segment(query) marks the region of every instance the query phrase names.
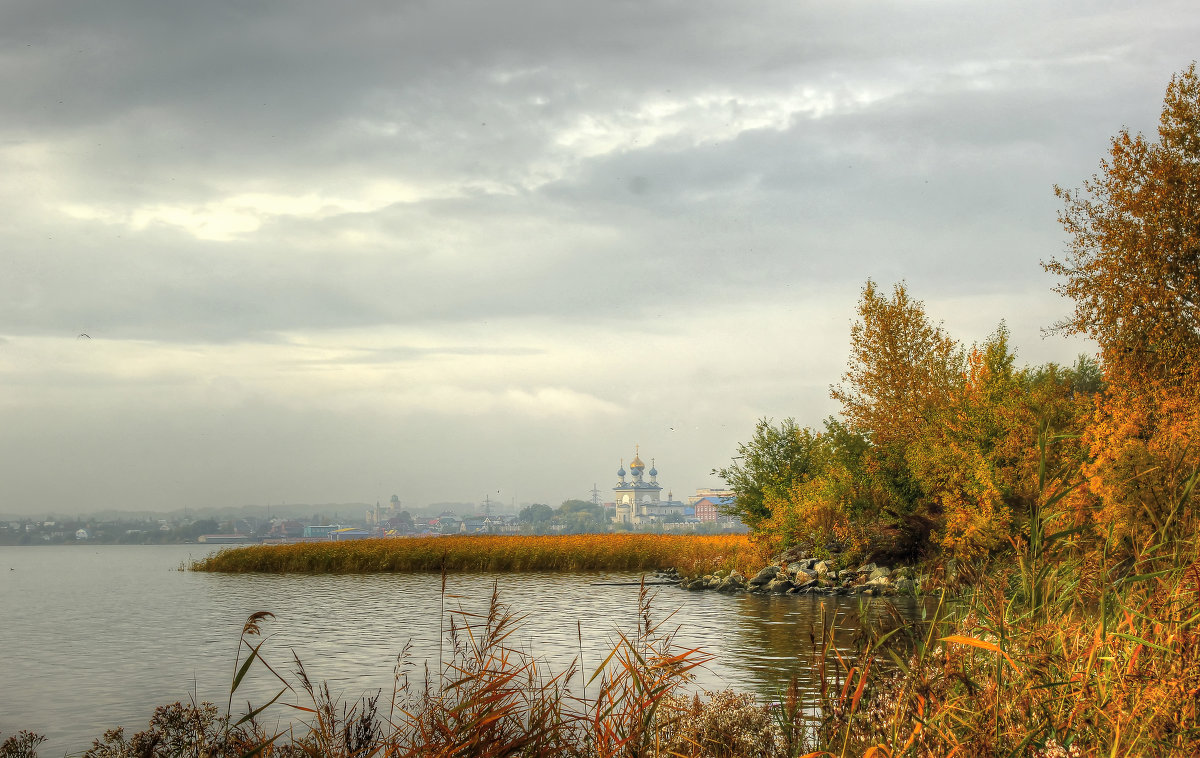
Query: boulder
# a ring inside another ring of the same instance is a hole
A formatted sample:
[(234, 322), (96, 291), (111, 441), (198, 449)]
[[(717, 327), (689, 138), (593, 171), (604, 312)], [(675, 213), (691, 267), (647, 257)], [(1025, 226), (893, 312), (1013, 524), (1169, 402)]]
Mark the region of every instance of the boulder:
[(894, 580), (905, 579), (911, 579), (913, 576), (913, 570), (908, 567), (899, 567), (892, 572), (892, 577)]
[(763, 568), (747, 583), (751, 586), (759, 586), (767, 584), (776, 578), (780, 571), (780, 567), (776, 565)]
[(780, 557), (780, 562), (789, 562), (787, 563), (798, 561), (807, 557), (807, 551), (798, 546), (793, 546), (783, 553)]
[(802, 571), (797, 571), (793, 577), (792, 581), (799, 585), (810, 581), (816, 578), (815, 575)]
[(858, 568), (855, 573), (860, 574), (869, 574), (877, 568), (876, 563), (868, 563), (870, 564), (865, 564), (859, 567)]
[(795, 586), (789, 579), (775, 579), (765, 586), (766, 591), (776, 594), (782, 594)]
[(831, 564), (827, 561), (820, 561), (815, 563), (812, 567), (818, 575), (822, 575), (830, 573), (832, 570)]
[(879, 567), (870, 572), (867, 580), (874, 580), (882, 577), (883, 578), (889, 577), (891, 573), (887, 567)]
[(915, 592), (916, 586), (915, 582), (911, 579), (907, 578), (903, 578), (895, 581), (895, 588), (899, 593), (906, 594), (911, 594)]

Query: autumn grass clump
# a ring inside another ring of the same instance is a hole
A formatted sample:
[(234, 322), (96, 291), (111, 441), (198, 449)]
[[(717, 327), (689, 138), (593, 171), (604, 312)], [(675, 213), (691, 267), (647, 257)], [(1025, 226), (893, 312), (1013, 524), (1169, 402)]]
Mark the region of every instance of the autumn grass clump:
[(190, 569), (198, 571), (241, 573), (353, 573), (464, 572), (607, 571), (643, 571), (675, 568), (687, 575), (708, 573), (720, 569), (756, 570), (766, 563), (765, 550), (743, 535), (689, 536), (634, 534), (585, 534), (556, 536), (460, 536), (401, 539), (387, 539), (252, 546), (227, 549), (192, 563)]
[[(1124, 565), (1082, 580), (1099, 581), (1103, 587), (1099, 607), (1078, 602), (1079, 585), (1063, 578), (1046, 586), (1043, 606), (1033, 606), (1013, 577), (972, 577), (978, 591), (959, 608), (943, 612), (921, 633), (917, 626), (899, 630), (893, 638), (845, 658), (840, 672), (845, 684), (823, 700), (820, 742), (833, 755), (870, 755), (880, 758), (940, 756), (1032, 756), (1036, 758), (1076, 758), (1084, 756), (1200, 756), (1200, 557), (1194, 546), (1188, 561), (1158, 571)], [(905, 636), (907, 645), (890, 645)]]

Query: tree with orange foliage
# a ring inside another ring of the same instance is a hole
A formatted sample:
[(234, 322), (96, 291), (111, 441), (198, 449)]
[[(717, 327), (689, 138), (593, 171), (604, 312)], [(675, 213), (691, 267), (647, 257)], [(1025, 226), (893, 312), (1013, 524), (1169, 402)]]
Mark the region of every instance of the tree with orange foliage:
[(1123, 130), (1112, 141), (1109, 158), (1102, 162), (1100, 173), (1084, 183), (1083, 191), (1054, 188), (1066, 205), (1059, 218), (1070, 237), (1066, 259), (1044, 263), (1045, 269), (1064, 278), (1055, 291), (1075, 301), (1073, 316), (1057, 327), (1068, 334), (1087, 334), (1100, 344), (1104, 365), (1127, 385), (1141, 387), (1195, 383), (1200, 362), (1200, 82), (1194, 65), (1171, 80), (1161, 114), (1158, 143)]
[(1195, 63), (1172, 79), (1167, 88), (1156, 142), (1123, 129), (1114, 139), (1099, 172), (1079, 190), (1055, 189), (1066, 205), (1059, 218), (1070, 238), (1066, 257), (1042, 265), (1063, 279), (1055, 290), (1074, 301), (1073, 315), (1057, 326), (1063, 333), (1088, 335), (1098, 342), (1109, 388), (1086, 435), (1095, 459), (1087, 470), (1091, 488), (1104, 502), (1099, 517), (1136, 543), (1154, 534), (1159, 540), (1183, 522), (1200, 458), (1194, 442), (1200, 435), (1200, 80)]
[[(920, 550), (937, 546), (965, 559), (984, 554), (1005, 543), (1039, 498), (1037, 433), (1044, 423), (1068, 432), (1080, 414), (1071, 397), (1076, 374), (1053, 366), (1017, 371), (1004, 323), (982, 344), (966, 350), (927, 317), (923, 304), (910, 298), (903, 284), (895, 285), (891, 298), (879, 295), (873, 282), (867, 281), (859, 306), (860, 320), (853, 326), (850, 365), (841, 386), (832, 389), (852, 430), (870, 441), (862, 467), (870, 482), (856, 491), (856, 502), (869, 501), (881, 537), (889, 529), (900, 532), (892, 542), (899, 550)], [(816, 507), (817, 493), (831, 493), (830, 482), (815, 481), (790, 495), (802, 514), (833, 513)]]
[(848, 369), (841, 385), (831, 388), (831, 397), (842, 403), (842, 414), (852, 429), (868, 435), (875, 446), (903, 445), (918, 428), (929, 422), (933, 410), (946, 405), (952, 392), (962, 381), (963, 353), (958, 343), (928, 319), (922, 301), (910, 299), (903, 283), (894, 284), (891, 299), (879, 293), (874, 282), (867, 280), (858, 305), (859, 320), (851, 328), (851, 352)]

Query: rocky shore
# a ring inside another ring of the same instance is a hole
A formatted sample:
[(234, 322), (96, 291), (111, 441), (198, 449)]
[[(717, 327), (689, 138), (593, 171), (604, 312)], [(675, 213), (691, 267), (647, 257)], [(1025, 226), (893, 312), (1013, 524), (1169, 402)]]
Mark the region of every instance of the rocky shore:
[(822, 559), (808, 556), (804, 551), (781, 557), (749, 578), (738, 571), (718, 571), (708, 575), (691, 577), (682, 575), (674, 568), (657, 575), (669, 581), (678, 581), (680, 588), (692, 591), (710, 590), (725, 593), (745, 592), (759, 594), (800, 595), (853, 595), (876, 596), (921, 594), (922, 584), (928, 584), (928, 577), (916, 573), (912, 567), (899, 566), (895, 568), (869, 563), (852, 568), (837, 568), (837, 558)]

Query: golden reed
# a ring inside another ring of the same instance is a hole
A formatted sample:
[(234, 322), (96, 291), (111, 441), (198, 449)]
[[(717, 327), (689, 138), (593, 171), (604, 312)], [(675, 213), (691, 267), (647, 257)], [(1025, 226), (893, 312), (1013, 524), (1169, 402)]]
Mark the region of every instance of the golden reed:
[(583, 534), (554, 536), (462, 536), (403, 538), (250, 546), (227, 549), (192, 563), (191, 570), (215, 572), (318, 573), (425, 572), (620, 571), (641, 571), (674, 568), (685, 574), (707, 573), (720, 569), (756, 570), (766, 559), (766, 548), (753, 543), (746, 535), (716, 535)]

